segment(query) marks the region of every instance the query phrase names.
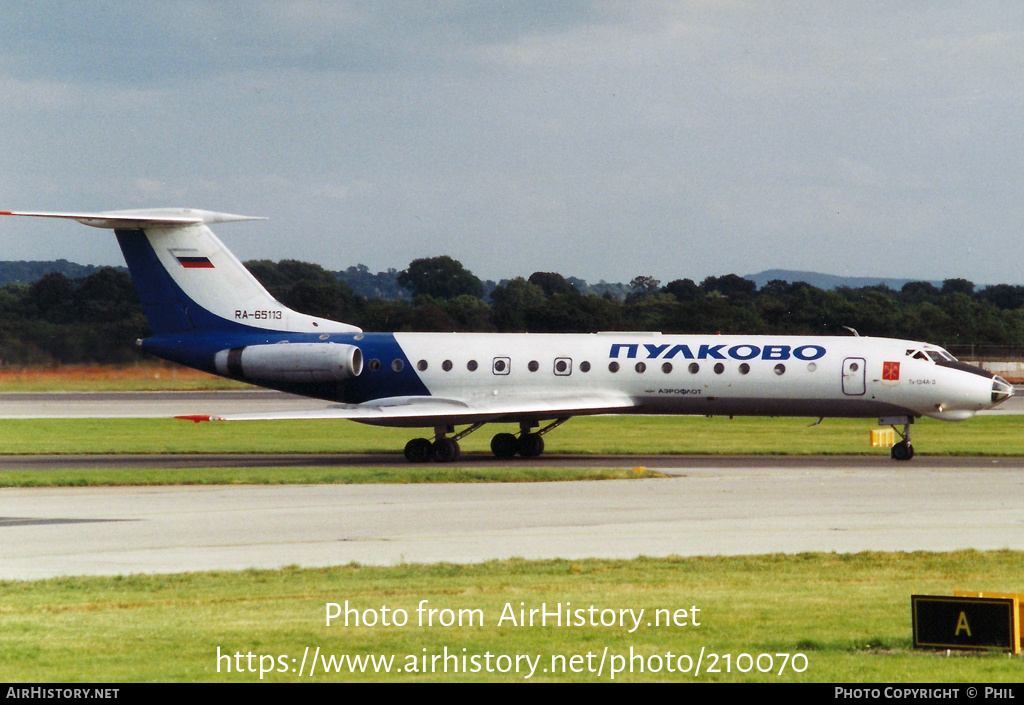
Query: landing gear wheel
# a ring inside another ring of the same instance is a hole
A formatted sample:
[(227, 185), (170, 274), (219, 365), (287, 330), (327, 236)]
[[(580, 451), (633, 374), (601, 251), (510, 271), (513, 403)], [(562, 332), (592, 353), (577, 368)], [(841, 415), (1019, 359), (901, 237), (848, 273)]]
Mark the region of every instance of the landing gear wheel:
[(450, 438), (438, 438), (433, 444), (431, 448), (432, 459), (436, 462), (453, 462), (460, 456), (460, 448), (458, 442)]
[(404, 452), (405, 457), (409, 462), (416, 463), (426, 462), (431, 459), (432, 453), (432, 444), (428, 439), (422, 438), (411, 439), (406, 445)]
[(503, 459), (510, 459), (515, 456), (517, 449), (517, 440), (514, 434), (510, 433), (498, 433), (493, 437), (490, 445), (492, 453), (498, 458)]
[(543, 437), (536, 433), (523, 433), (517, 440), (517, 451), (522, 458), (530, 458), (539, 456), (543, 453), (544, 447)]
[(909, 441), (905, 440), (892, 446), (891, 453), (891, 457), (893, 460), (908, 461), (914, 457), (914, 450)]

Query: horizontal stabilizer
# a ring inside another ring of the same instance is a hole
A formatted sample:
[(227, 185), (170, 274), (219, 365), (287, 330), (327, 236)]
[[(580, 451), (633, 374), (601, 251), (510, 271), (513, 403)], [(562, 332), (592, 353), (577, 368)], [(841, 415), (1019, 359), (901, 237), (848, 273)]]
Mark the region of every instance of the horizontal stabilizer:
[(71, 213), (28, 211), (0, 211), (0, 215), (68, 219), (97, 228), (118, 229), (142, 229), (154, 227), (168, 227), (255, 220), (265, 220), (265, 218), (182, 208), (161, 208), (90, 213)]

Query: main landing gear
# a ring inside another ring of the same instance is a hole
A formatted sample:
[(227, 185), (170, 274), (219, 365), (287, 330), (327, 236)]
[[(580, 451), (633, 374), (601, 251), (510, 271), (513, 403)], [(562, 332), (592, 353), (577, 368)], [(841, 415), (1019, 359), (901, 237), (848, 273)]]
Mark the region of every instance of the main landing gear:
[[(883, 418), (879, 419), (880, 424), (887, 424), (891, 426), (896, 434), (900, 436), (901, 440), (893, 445), (891, 449), (891, 459), (901, 461), (910, 461), (914, 456), (914, 450), (910, 438), (910, 426), (913, 422), (913, 417), (899, 417)], [(904, 425), (902, 433), (897, 427), (900, 424)]]
[(517, 455), (523, 458), (531, 458), (540, 456), (544, 449), (543, 435), (553, 430), (569, 419), (561, 418), (534, 432), (530, 429), (537, 427), (537, 423), (521, 422), (519, 435), (508, 433), (499, 433), (493, 437), (490, 446), (493, 454), (499, 459), (510, 459)]
[[(454, 435), (447, 436), (455, 430), (450, 426), (439, 426), (435, 428), (435, 437), (433, 441), (425, 438), (412, 439), (406, 444), (404, 452), (406, 458), (409, 462), (420, 463), (431, 461), (438, 462), (453, 462), (458, 459), (460, 452), (459, 440), (482, 427), (484, 423), (477, 423)], [(493, 454), (499, 459), (510, 459), (518, 455), (524, 458), (532, 458), (542, 455), (544, 448), (543, 436), (569, 419), (561, 418), (536, 431), (530, 431), (538, 426), (537, 422), (520, 422), (520, 434), (498, 433), (493, 437), (490, 446)]]
[(450, 426), (435, 426), (435, 439), (431, 441), (425, 438), (416, 438), (409, 441), (406, 445), (404, 451), (405, 458), (410, 462), (421, 463), (430, 461), (439, 462), (453, 462), (458, 459), (460, 452), (459, 440), (482, 427), (484, 423), (477, 423), (461, 432), (450, 437), (445, 434), (454, 432), (454, 428)]

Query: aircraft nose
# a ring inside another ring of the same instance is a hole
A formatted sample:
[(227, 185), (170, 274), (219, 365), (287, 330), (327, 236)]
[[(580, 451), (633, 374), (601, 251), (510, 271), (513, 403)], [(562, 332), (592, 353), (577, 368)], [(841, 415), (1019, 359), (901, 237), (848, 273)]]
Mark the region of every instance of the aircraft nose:
[(993, 376), (991, 395), (991, 402), (993, 406), (1000, 404), (1013, 395), (1014, 391), (1012, 386), (999, 376)]

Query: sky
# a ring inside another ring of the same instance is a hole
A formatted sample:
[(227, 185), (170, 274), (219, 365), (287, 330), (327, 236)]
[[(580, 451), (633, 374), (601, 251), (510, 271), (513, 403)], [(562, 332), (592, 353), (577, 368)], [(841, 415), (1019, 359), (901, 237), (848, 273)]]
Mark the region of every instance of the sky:
[[(363, 263), (373, 271), (406, 268), (412, 259), (449, 254), (481, 278), (498, 280), (549, 270), (595, 282), (627, 282), (640, 274), (667, 281), (781, 268), (849, 275), (1024, 284), (1024, 2), (993, 2), (549, 0), (493, 1), (201, 0), (5, 0), (0, 52), (0, 210), (88, 211), (179, 206), (268, 217), (266, 222), (222, 224), (214, 230), (241, 259), (301, 259), (336, 270)], [(112, 234), (63, 221), (1, 219), (0, 259), (66, 259), (85, 264), (123, 264)]]

